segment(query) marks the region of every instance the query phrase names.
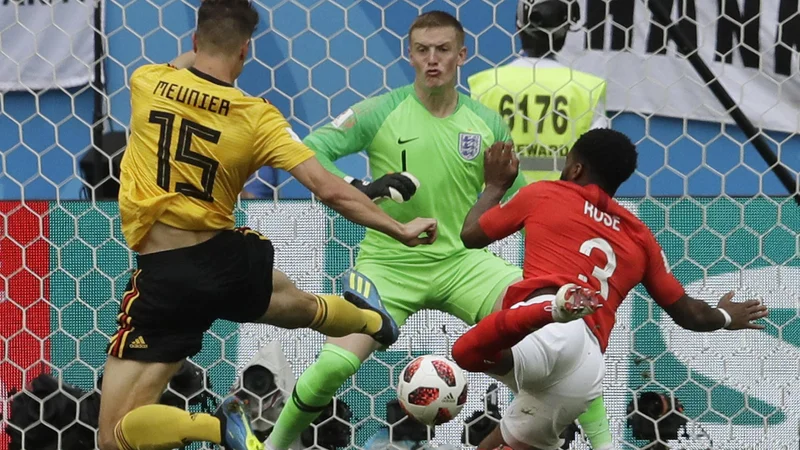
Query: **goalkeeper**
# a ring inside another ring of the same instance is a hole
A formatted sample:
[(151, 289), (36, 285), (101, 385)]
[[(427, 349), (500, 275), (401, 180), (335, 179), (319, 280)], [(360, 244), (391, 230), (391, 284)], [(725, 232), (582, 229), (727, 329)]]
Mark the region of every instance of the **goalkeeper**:
[[(424, 308), (442, 310), (471, 325), (491, 313), (509, 285), (521, 278), (521, 270), (486, 250), (467, 250), (461, 242), (460, 231), (466, 215), (483, 189), (483, 151), (495, 142), (511, 140), (508, 128), (499, 115), (455, 89), (458, 68), (465, 62), (464, 30), (456, 18), (445, 12), (434, 11), (421, 14), (412, 24), (409, 31), (411, 63), (415, 70), (415, 83), (356, 104), (329, 124), (308, 136), (303, 142), (314, 150), (323, 165), (346, 179), (373, 199), (392, 198), (396, 201), (381, 201), (381, 207), (396, 220), (427, 214), (438, 219), (438, 239), (431, 247), (408, 249), (367, 229), (355, 267), (372, 281), (387, 309), (399, 326), (412, 314)], [(267, 442), (267, 448), (287, 449), (331, 401), (338, 389), (380, 345), (374, 339), (353, 334), (343, 338), (329, 339), (323, 347), (316, 362), (301, 375)], [(331, 161), (363, 150), (367, 151), (374, 182), (368, 183), (348, 177), (336, 169)], [(524, 178), (519, 175), (508, 195), (525, 185)], [(402, 162), (407, 154), (407, 168)]]
[[(409, 31), (411, 63), (416, 73), (414, 84), (356, 104), (326, 126), (308, 136), (303, 142), (313, 149), (324, 166), (343, 177), (374, 200), (393, 199), (381, 202), (381, 207), (396, 220), (426, 215), (438, 219), (438, 239), (431, 247), (410, 249), (396, 244), (378, 233), (367, 229), (355, 267), (374, 282), (386, 309), (401, 326), (410, 315), (422, 309), (437, 309), (451, 314), (472, 325), (500, 307), (507, 287), (521, 278), (521, 270), (486, 250), (467, 250), (459, 236), (465, 218), (483, 188), (483, 152), (494, 143), (510, 141), (509, 129), (498, 114), (456, 91), (457, 69), (465, 62), (464, 31), (458, 20), (447, 13), (435, 11), (420, 15), (412, 24)], [(372, 338), (356, 335), (328, 339), (315, 363), (301, 375), (267, 442), (267, 448), (287, 449), (329, 403), (339, 388), (379, 346)], [(375, 182), (367, 183), (345, 175), (331, 161), (366, 149)], [(509, 197), (526, 183), (520, 174), (508, 192)]]

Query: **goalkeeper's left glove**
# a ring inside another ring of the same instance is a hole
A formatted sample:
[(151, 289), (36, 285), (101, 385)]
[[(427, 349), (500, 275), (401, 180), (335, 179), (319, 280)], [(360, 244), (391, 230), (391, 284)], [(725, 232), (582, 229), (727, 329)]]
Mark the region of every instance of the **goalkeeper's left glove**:
[(357, 188), (374, 201), (389, 198), (399, 203), (407, 201), (415, 194), (421, 183), (409, 172), (402, 172), (400, 173), (390, 173), (383, 176), (371, 183), (348, 176), (344, 178), (345, 181)]

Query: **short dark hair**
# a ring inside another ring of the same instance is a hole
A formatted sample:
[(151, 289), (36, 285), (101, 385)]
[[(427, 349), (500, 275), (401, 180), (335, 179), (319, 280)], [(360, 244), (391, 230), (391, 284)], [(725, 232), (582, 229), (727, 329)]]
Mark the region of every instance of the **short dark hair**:
[(432, 28), (451, 27), (455, 29), (459, 45), (463, 45), (465, 38), (465, 32), (463, 27), (459, 20), (451, 14), (444, 11), (437, 10), (424, 13), (418, 16), (411, 24), (408, 35), (410, 40), (412, 32), (417, 29)]
[(636, 147), (625, 134), (611, 129), (603, 128), (588, 131), (577, 140), (571, 149), (575, 161), (583, 164), (591, 181), (597, 184), (611, 195), (633, 174), (637, 167), (637, 160), (638, 156)]
[(251, 38), (259, 21), (259, 14), (248, 0), (204, 0), (198, 11), (196, 36), (199, 47), (211, 52), (236, 52), (243, 43)]

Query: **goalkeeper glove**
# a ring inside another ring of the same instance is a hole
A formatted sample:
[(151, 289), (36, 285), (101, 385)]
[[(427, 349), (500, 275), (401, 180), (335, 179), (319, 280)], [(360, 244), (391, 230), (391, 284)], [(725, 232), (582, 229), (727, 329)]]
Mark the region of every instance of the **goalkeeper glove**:
[(389, 198), (399, 203), (407, 201), (415, 194), (421, 183), (409, 172), (402, 172), (400, 173), (389, 173), (379, 178), (372, 183), (353, 178), (348, 176), (344, 178), (346, 182), (354, 186), (374, 201)]

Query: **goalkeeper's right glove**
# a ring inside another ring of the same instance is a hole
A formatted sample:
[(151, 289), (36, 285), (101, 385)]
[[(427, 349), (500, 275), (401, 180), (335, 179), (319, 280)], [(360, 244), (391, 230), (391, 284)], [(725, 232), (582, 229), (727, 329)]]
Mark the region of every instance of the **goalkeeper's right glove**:
[(348, 176), (343, 179), (358, 189), (374, 201), (389, 198), (399, 203), (407, 201), (415, 194), (421, 183), (409, 172), (402, 172), (400, 173), (390, 173), (383, 176), (371, 183), (367, 182)]

